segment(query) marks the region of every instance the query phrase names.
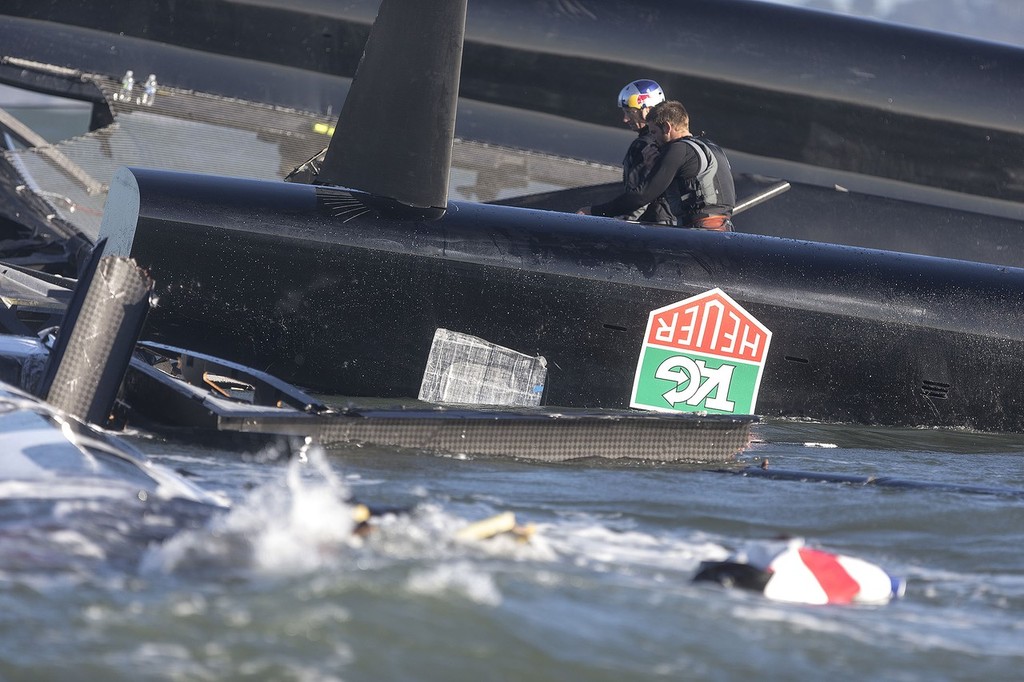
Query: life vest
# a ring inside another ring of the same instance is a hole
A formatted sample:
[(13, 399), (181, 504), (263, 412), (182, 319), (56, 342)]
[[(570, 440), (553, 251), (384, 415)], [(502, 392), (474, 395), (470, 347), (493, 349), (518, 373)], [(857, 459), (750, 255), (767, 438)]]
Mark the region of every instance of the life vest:
[(694, 149), (700, 161), (700, 170), (694, 178), (679, 181), (680, 204), (683, 211), (678, 213), (681, 223), (690, 219), (715, 215), (729, 215), (735, 205), (735, 191), (730, 164), (723, 150), (716, 144), (704, 138), (691, 136), (678, 140)]

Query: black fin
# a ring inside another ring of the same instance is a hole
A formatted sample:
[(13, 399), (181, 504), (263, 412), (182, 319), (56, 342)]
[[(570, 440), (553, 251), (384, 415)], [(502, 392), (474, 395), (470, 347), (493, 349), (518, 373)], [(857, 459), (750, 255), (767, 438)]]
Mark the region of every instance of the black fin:
[(441, 208), (446, 207), (463, 47), (467, 0), (383, 0), (345, 103), (317, 180), (321, 184), (335, 185), (389, 198), (414, 207)]

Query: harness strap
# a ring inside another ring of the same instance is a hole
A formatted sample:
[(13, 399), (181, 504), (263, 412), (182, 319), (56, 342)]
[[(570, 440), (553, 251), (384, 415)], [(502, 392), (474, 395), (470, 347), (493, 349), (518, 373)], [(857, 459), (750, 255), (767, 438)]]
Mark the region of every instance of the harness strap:
[(697, 175), (699, 176), (706, 172), (710, 164), (708, 156), (713, 153), (703, 145), (691, 138), (683, 138), (682, 141), (688, 144), (697, 151), (700, 161), (700, 168)]
[(700, 217), (694, 220), (692, 227), (717, 231), (729, 232), (733, 231), (733, 226), (729, 217), (725, 215), (711, 215), (713, 216)]

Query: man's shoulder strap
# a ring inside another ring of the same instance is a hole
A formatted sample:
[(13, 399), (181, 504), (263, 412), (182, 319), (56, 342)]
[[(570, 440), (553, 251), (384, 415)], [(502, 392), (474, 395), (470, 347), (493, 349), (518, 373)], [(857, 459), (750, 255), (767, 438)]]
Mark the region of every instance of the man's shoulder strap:
[(710, 166), (714, 159), (714, 155), (712, 151), (704, 141), (693, 136), (681, 138), (680, 141), (686, 143), (696, 151), (700, 161), (700, 168), (697, 175), (704, 173)]

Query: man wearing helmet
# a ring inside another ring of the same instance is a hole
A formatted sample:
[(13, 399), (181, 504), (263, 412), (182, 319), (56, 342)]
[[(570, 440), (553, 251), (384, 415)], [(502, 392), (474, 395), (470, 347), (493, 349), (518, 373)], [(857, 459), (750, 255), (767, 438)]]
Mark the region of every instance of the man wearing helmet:
[(657, 157), (642, 186), (636, 189), (627, 188), (625, 192), (608, 202), (581, 209), (580, 213), (604, 216), (618, 216), (626, 214), (660, 197), (665, 197), (678, 227), (693, 227), (723, 231), (733, 231), (730, 217), (735, 204), (735, 192), (731, 170), (728, 160), (720, 147), (706, 138), (693, 136), (689, 130), (689, 116), (683, 105), (673, 100), (656, 105), (645, 119), (659, 146)]
[[(665, 95), (661, 87), (654, 80), (640, 79), (627, 84), (619, 93), (618, 103), (623, 113), (623, 122), (638, 134), (628, 149), (622, 164), (624, 186), (627, 191), (640, 189), (650, 171), (658, 152), (657, 144), (646, 123), (646, 117), (651, 108), (665, 100)], [(620, 217), (626, 220), (669, 225), (676, 223), (663, 196), (658, 198)]]

